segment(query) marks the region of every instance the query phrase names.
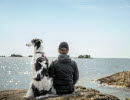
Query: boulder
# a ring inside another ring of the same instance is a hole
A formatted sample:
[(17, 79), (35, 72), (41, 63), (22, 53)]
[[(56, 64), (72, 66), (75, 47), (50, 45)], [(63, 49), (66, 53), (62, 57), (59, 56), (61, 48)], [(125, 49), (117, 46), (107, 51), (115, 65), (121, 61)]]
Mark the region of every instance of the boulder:
[(130, 71), (122, 71), (124, 72), (119, 72), (115, 74), (102, 78), (98, 79), (97, 81), (101, 82), (100, 83), (100, 84), (104, 84), (117, 86), (128, 87), (129, 89), (130, 85)]

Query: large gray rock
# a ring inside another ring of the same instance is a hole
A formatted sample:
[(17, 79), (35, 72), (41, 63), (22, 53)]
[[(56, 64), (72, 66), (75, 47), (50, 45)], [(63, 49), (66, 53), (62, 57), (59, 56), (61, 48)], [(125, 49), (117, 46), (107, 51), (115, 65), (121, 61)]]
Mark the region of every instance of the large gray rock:
[(91, 88), (81, 87), (83, 86), (79, 86), (75, 87), (76, 90), (73, 94), (60, 96), (58, 97), (45, 99), (48, 100), (120, 100), (116, 97), (108, 94), (103, 94), (96, 90)]
[[(76, 86), (75, 88), (75, 92), (73, 94), (58, 96), (56, 97), (42, 98), (39, 100), (120, 100), (116, 97), (108, 94), (103, 94), (101, 93), (97, 90), (91, 88), (87, 88), (82, 86)], [(26, 91), (27, 90), (9, 90), (7, 91), (1, 91), (0, 94), (0, 100), (26, 100), (22, 97), (25, 95)], [(29, 100), (34, 100), (34, 98), (30, 98)]]
[(130, 87), (130, 71), (122, 71), (124, 72), (119, 72), (110, 76), (109, 76), (96, 80), (100, 82), (100, 84), (105, 84), (103, 83), (110, 85), (121, 86), (126, 87)]

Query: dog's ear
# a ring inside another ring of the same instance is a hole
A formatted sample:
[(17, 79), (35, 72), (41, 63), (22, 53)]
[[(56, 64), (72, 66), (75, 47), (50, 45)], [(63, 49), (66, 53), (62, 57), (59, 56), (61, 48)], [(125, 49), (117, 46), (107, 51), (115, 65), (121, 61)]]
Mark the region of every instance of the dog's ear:
[(42, 43), (43, 43), (42, 39), (38, 39), (38, 37), (36, 40), (41, 42)]
[(36, 41), (34, 44), (35, 48), (36, 46), (38, 50), (39, 46), (40, 48), (41, 42), (40, 41)]
[(39, 41), (35, 41), (35, 45), (38, 46), (40, 46), (41, 42)]
[(40, 39), (40, 42), (43, 43), (42, 39)]

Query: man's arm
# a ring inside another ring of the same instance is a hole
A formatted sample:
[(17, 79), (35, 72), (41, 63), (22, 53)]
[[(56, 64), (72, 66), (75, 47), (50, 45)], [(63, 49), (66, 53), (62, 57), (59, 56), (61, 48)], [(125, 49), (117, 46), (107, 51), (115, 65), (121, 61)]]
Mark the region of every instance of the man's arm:
[(74, 85), (75, 85), (79, 78), (79, 71), (77, 65), (77, 64), (74, 60), (74, 68), (73, 79)]
[(48, 70), (49, 76), (53, 78), (54, 76), (54, 62), (52, 62), (51, 65), (50, 65)]

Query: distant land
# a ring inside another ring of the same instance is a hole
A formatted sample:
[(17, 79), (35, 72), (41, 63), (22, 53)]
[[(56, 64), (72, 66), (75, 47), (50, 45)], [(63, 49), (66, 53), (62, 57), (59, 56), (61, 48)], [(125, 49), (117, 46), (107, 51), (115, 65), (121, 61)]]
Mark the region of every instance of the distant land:
[[(20, 54), (11, 54), (10, 56), (0, 55), (0, 57), (26, 57)], [(76, 57), (77, 58), (91, 58), (91, 55), (78, 55), (80, 56)], [(34, 57), (31, 55), (27, 55), (29, 56), (25, 56), (28, 57)]]
[(6, 56), (2, 55), (0, 57), (4, 57)]
[(30, 57), (34, 57), (31, 55), (27, 56)]
[(89, 55), (79, 55), (78, 58), (91, 58), (91, 56)]
[(11, 54), (10, 56), (0, 55), (0, 57), (34, 57), (32, 55), (24, 56), (20, 54)]
[(24, 57), (22, 55), (18, 54), (11, 54), (10, 58), (11, 57)]
[[(17, 54), (11, 54), (10, 58), (11, 57), (25, 57), (23, 55)], [(28, 55), (28, 57), (34, 57), (32, 55)]]

